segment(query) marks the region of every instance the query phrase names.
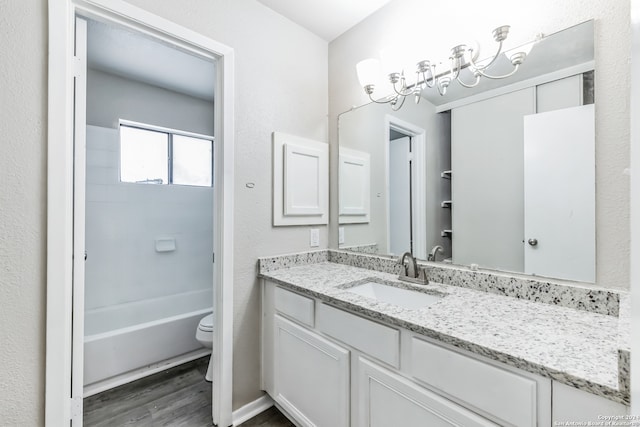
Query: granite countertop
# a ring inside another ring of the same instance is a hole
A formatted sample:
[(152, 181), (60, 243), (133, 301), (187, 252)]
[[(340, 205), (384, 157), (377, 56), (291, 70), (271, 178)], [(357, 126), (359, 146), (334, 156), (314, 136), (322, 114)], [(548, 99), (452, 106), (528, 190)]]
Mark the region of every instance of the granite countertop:
[(412, 286), (397, 280), (397, 275), (325, 261), (310, 264), (261, 272), (260, 276), (293, 290), (377, 320), (404, 328), (509, 365), (556, 380), (624, 404), (629, 405), (628, 378), (618, 378), (629, 374), (619, 370), (619, 349), (626, 340), (625, 318), (514, 298), (461, 287), (434, 283), (420, 287), (429, 292), (440, 292), (447, 295), (430, 306), (413, 310), (363, 297), (348, 291), (345, 287), (354, 282), (371, 278), (399, 283), (403, 286)]

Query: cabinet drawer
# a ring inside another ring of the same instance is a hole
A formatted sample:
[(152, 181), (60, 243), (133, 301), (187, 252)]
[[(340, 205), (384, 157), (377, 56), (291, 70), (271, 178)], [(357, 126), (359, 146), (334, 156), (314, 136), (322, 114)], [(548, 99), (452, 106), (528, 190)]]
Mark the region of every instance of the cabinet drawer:
[(280, 287), (275, 287), (274, 304), (276, 310), (281, 313), (310, 327), (314, 327), (314, 300), (296, 293), (284, 289)]
[(324, 304), (319, 304), (317, 309), (316, 328), (320, 331), (394, 367), (399, 367), (399, 331), (393, 328), (385, 326)]
[(435, 426), (442, 427), (446, 426), (483, 427), (497, 427), (499, 426), (458, 405), (402, 377), (391, 371), (360, 357), (357, 366), (356, 379), (358, 388), (357, 399), (353, 401), (358, 407), (356, 426), (361, 427), (384, 426)]
[(419, 380), (446, 393), (452, 397), (460, 400), (500, 420), (500, 425), (533, 427), (537, 425), (537, 382), (533, 379), (516, 374), (420, 339), (412, 337), (411, 352), (410, 375)]

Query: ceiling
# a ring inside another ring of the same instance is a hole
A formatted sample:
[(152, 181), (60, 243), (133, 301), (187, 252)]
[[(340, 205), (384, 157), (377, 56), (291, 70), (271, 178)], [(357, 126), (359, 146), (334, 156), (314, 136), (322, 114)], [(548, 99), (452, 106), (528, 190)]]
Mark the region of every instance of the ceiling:
[[(215, 61), (195, 55), (137, 32), (122, 27), (88, 19), (88, 67), (209, 101), (214, 100)], [(392, 0), (257, 0), (266, 6), (317, 35), (327, 41), (331, 41)]]
[(276, 0), (257, 0), (261, 3), (310, 31), (329, 42), (337, 37), (391, 1), (391, 0)]
[(214, 97), (215, 73), (215, 61), (181, 50), (174, 46), (163, 43), (155, 39), (122, 27), (107, 24), (89, 19), (88, 24), (88, 64), (90, 68), (96, 69), (205, 100), (213, 101)]

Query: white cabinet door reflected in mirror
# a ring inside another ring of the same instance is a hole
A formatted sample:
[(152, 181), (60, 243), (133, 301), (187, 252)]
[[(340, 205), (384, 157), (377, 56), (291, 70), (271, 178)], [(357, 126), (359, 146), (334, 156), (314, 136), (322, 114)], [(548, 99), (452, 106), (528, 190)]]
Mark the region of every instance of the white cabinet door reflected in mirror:
[(339, 156), (339, 173), (342, 178), (339, 183), (339, 207), (340, 223), (368, 223), (370, 212), (370, 155), (366, 152), (340, 147)]
[(594, 105), (586, 105), (524, 117), (525, 189), (524, 194), (525, 248), (525, 273), (591, 282), (595, 281), (595, 195), (593, 190), (595, 185), (595, 128)]

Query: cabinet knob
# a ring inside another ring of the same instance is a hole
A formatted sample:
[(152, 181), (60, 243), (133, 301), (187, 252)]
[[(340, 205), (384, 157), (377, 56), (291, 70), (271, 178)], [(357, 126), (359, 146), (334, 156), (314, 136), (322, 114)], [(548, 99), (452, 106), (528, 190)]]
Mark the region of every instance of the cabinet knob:
[(531, 246), (536, 246), (538, 243), (537, 239), (533, 238), (532, 238), (528, 240), (528, 244)]

